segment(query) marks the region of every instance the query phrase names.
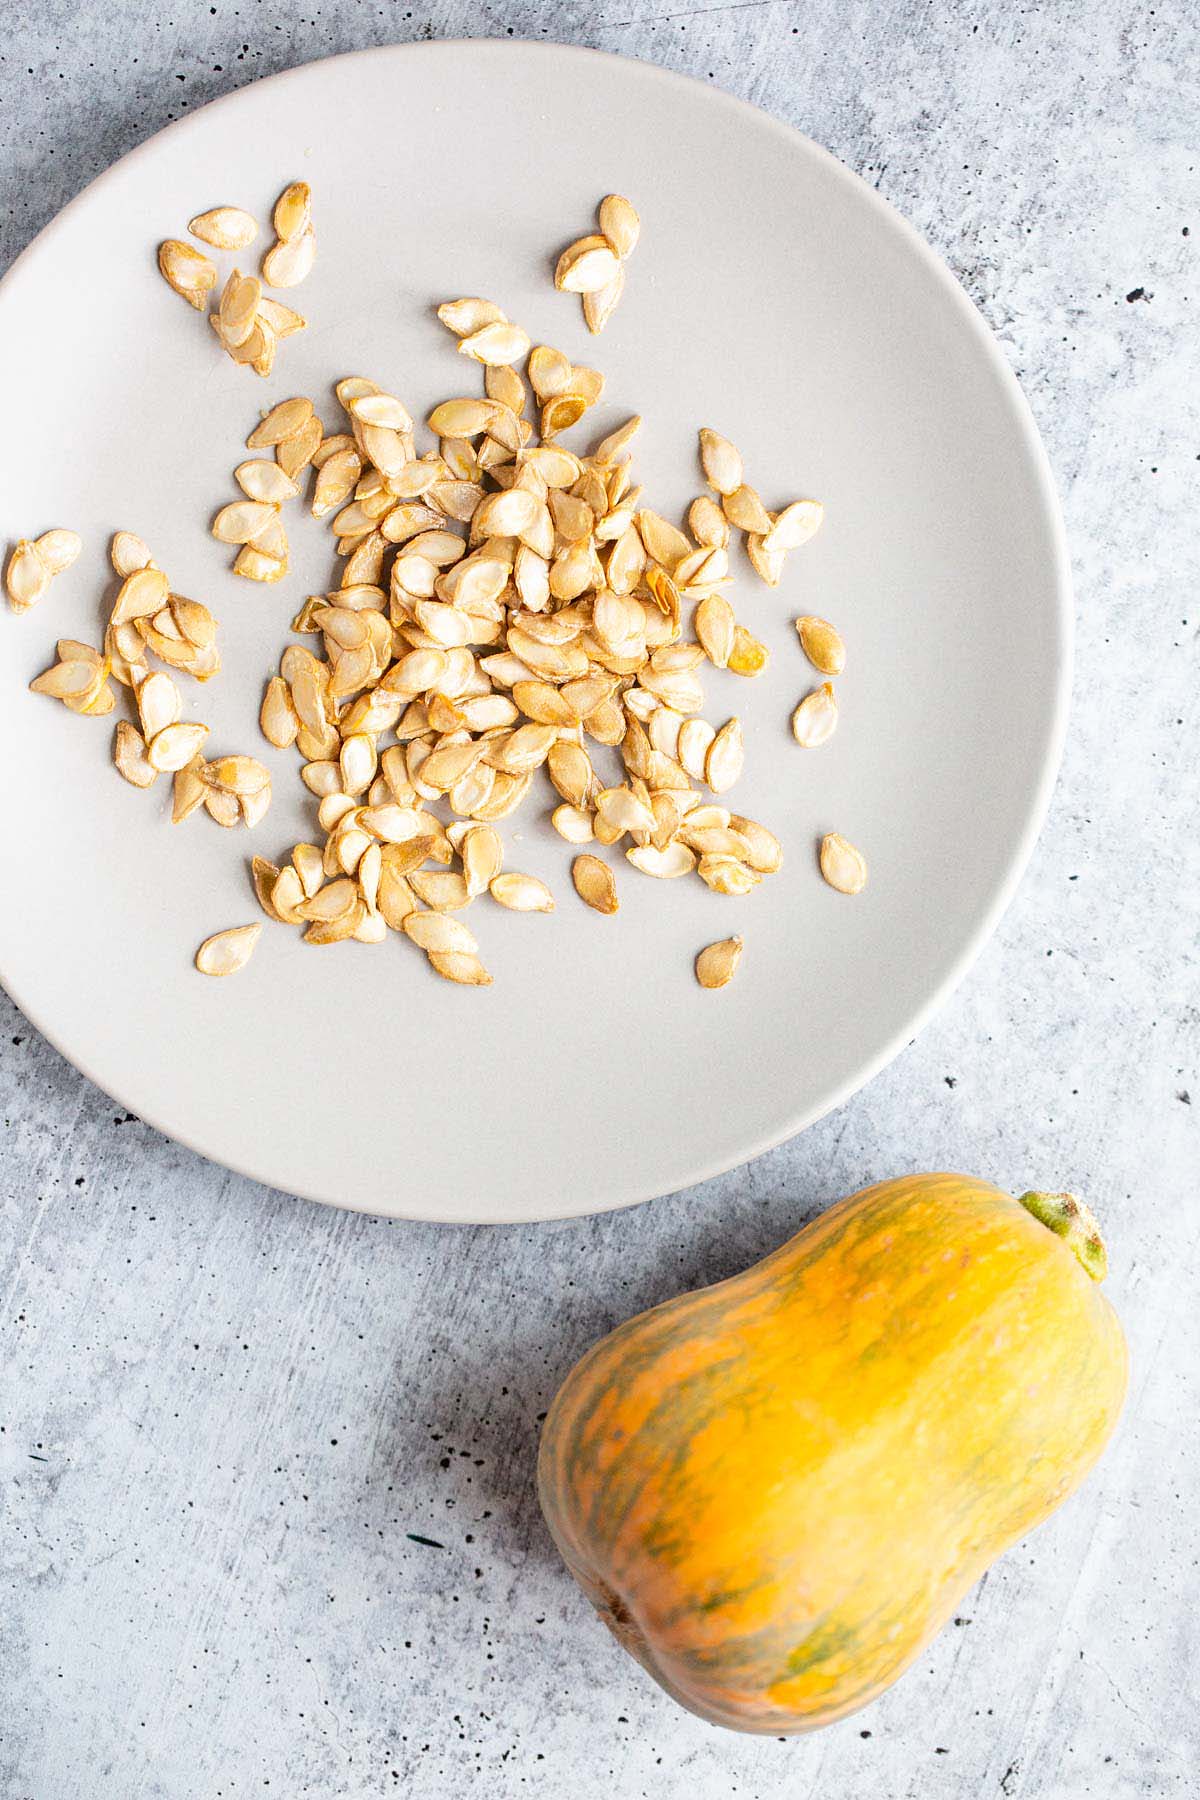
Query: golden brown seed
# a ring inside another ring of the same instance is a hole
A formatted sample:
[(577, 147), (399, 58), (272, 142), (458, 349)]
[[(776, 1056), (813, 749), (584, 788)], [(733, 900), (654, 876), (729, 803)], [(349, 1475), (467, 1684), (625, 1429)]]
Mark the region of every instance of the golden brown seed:
[(618, 257), (624, 259), (631, 255), (636, 247), (640, 233), (640, 219), (632, 204), (623, 196), (612, 194), (602, 199), (598, 212), (600, 230)]
[(281, 240), (288, 241), (299, 236), (311, 227), (311, 189), (307, 182), (299, 181), (291, 184), (281, 193), (273, 208), (272, 222), (277, 235)]
[(696, 978), (701, 986), (708, 989), (722, 988), (731, 981), (739, 963), (743, 948), (744, 941), (740, 934), (708, 945), (696, 956), (695, 967)]
[(756, 491), (744, 483), (732, 492), (724, 495), (722, 503), (725, 514), (730, 522), (745, 532), (762, 535), (768, 533), (772, 527), (771, 518)]
[(744, 627), (738, 624), (735, 631), (734, 643), (727, 665), (730, 671), (741, 676), (752, 677), (761, 674), (769, 660), (769, 653), (765, 646)]
[(431, 951), (427, 953), (431, 968), (445, 979), (459, 984), (483, 986), (491, 984), (492, 978), (477, 956), (460, 952), (451, 951), (445, 952)]
[(181, 240), (166, 240), (159, 246), (158, 257), (160, 272), (171, 287), (199, 311), (205, 310), (208, 296), (217, 281), (217, 269), (210, 259)]
[(829, 622), (816, 616), (805, 615), (795, 621), (802, 649), (810, 662), (820, 672), (827, 675), (838, 675), (844, 671), (846, 656), (845, 645), (839, 633)]
[(602, 914), (612, 914), (618, 911), (619, 904), (614, 875), (609, 865), (593, 855), (585, 853), (573, 859), (572, 868), (572, 879), (578, 895), (589, 906)]

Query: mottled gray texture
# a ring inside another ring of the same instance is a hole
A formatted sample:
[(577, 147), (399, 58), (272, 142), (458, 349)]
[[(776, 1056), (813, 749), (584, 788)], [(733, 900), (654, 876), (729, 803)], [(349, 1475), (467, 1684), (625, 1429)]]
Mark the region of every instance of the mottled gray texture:
[[(534, 1229), (443, 1231), (341, 1216), (227, 1176), (126, 1118), (4, 1005), (0, 1174), (3, 1556), (0, 1787), (20, 1800), (217, 1796), (534, 1795), (936, 1800), (1194, 1794), (1197, 1727), (1198, 1111), (1196, 664), (1200, 437), (1195, 290), (1200, 221), (1195, 150), (1200, 43), (1194, 7), (1071, 0), (1049, 7), (808, 4), (525, 6), (177, 3), (159, 20), (140, 0), (40, 0), (5, 37), (0, 64), (0, 255), (5, 263), (92, 175), (188, 107), (292, 63), (357, 45), (478, 33), (568, 39), (655, 60), (742, 94), (805, 130), (878, 185), (948, 259), (998, 333), (1034, 407), (1063, 491), (1079, 590), (1078, 690), (1064, 773), (1030, 874), (993, 944), (923, 1039), (841, 1112), (753, 1166), (628, 1215)], [(1102, 1212), (1135, 1361), (1131, 1399), (1119, 1439), (1081, 1496), (994, 1570), (903, 1684), (867, 1713), (806, 1741), (740, 1740), (691, 1720), (657, 1692), (594, 1623), (552, 1553), (531, 1489), (539, 1415), (569, 1364), (595, 1336), (641, 1305), (744, 1266), (831, 1198), (878, 1175), (958, 1165), (1011, 1185), (1073, 1185)]]

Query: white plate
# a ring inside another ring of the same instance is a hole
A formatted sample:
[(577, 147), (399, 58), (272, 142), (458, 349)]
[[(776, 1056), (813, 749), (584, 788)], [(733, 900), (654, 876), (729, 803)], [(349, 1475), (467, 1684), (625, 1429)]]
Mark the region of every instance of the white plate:
[[(83, 532), (86, 552), (36, 611), (3, 619), (0, 804), (8, 850), (0, 897), (2, 981), (39, 1029), (120, 1103), (200, 1152), (283, 1189), (380, 1214), (444, 1220), (532, 1220), (627, 1205), (698, 1180), (763, 1151), (846, 1099), (907, 1042), (972, 961), (1014, 888), (1041, 820), (1059, 754), (1068, 691), (1070, 620), (1063, 538), (1044, 456), (1018, 387), (980, 319), (939, 260), (866, 185), (797, 133), (716, 91), (637, 63), (555, 46), (474, 42), (371, 50), (265, 80), (168, 129), (99, 179), (27, 250), (0, 288), (3, 530), (8, 539), (63, 524)], [(739, 566), (735, 605), (773, 652), (765, 679), (708, 675), (709, 716), (744, 718), (749, 756), (735, 805), (779, 830), (786, 867), (743, 901), (713, 896), (696, 879), (662, 885), (619, 865), (620, 915), (601, 919), (574, 898), (566, 847), (532, 804), (505, 828), (510, 863), (548, 878), (560, 902), (553, 917), (509, 915), (485, 899), (471, 913), (495, 986), (467, 991), (437, 981), (407, 944), (315, 950), (269, 923), (249, 968), (226, 982), (200, 978), (190, 960), (206, 934), (258, 916), (246, 873), (251, 850), (271, 855), (315, 831), (293, 755), (266, 750), (256, 726), (258, 698), (302, 596), (333, 579), (326, 528), (289, 509), (294, 574), (275, 589), (242, 582), (207, 532), (260, 407), (307, 391), (334, 428), (333, 378), (365, 372), (397, 390), (415, 413), (478, 383), (429, 308), (460, 292), (490, 295), (534, 334), (608, 374), (598, 427), (644, 413), (636, 466), (655, 504), (676, 516), (700, 487), (694, 432), (711, 423), (736, 441), (769, 505), (812, 493), (827, 502), (826, 524), (773, 592)], [(185, 703), (214, 727), (210, 748), (264, 754), (275, 772), (275, 805), (254, 834), (224, 832), (201, 815), (172, 828), (166, 781), (144, 794), (120, 782), (108, 761), (113, 721), (81, 719), (25, 690), (60, 634), (97, 639), (110, 532), (140, 531), (178, 590), (209, 602), (223, 625), (224, 673)], [(155, 273), (155, 245), (208, 205), (236, 201), (265, 219), (277, 190), (300, 175), (312, 182), (320, 257), (294, 301), (312, 321), (264, 383), (225, 360), (204, 322)], [(552, 290), (551, 260), (612, 189), (632, 196), (645, 222), (621, 306), (601, 339), (588, 339), (576, 300)], [(850, 646), (838, 736), (818, 753), (794, 745), (788, 715), (812, 680), (790, 621), (807, 610), (834, 618)], [(814, 845), (823, 831), (842, 831), (870, 858), (870, 887), (848, 900), (818, 879)], [(738, 979), (718, 994), (698, 989), (691, 968), (699, 946), (736, 930), (747, 939)]]

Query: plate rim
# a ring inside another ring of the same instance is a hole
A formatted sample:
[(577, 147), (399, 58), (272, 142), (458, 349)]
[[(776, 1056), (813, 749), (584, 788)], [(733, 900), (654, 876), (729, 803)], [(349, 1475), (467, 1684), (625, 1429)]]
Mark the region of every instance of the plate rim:
[(1070, 711), (1074, 657), (1074, 601), (1069, 549), (1057, 486), (1032, 408), (993, 331), (946, 261), (907, 218), (860, 175), (800, 129), (755, 104), (692, 76), (636, 57), (550, 39), (459, 37), (369, 46), (315, 58), (253, 80), (164, 125), (107, 166), (64, 205), (21, 250), (0, 279), (0, 294), (24, 274), (36, 251), (125, 166), (150, 154), (164, 136), (185, 136), (202, 117), (242, 101), (260, 86), (286, 83), (333, 64), (418, 56), (450, 60), (464, 52), (502, 59), (516, 55), (589, 64), (599, 61), (638, 70), (644, 78), (705, 95), (706, 102), (768, 129), (823, 168), (825, 175), (856, 196), (901, 240), (943, 292), (997, 381), (1026, 459), (1049, 542), (1058, 656), (1042, 764), (1024, 805), (1024, 822), (1008, 856), (1004, 874), (958, 953), (923, 1002), (859, 1069), (819, 1102), (790, 1115), (783, 1125), (748, 1144), (735, 1158), (720, 1156), (699, 1165), (678, 1188), (626, 1191), (597, 1205), (591, 1197), (535, 1215), (465, 1212), (434, 1218), (400, 1204), (387, 1209), (321, 1191), (281, 1189), (268, 1173), (243, 1160), (218, 1159), (185, 1134), (165, 1124), (97, 1076), (41, 1020), (6, 972), (0, 944), (0, 986), (49, 1045), (102, 1093), (163, 1136), (213, 1165), (279, 1193), (369, 1217), (442, 1226), (534, 1226), (626, 1210), (706, 1182), (758, 1159), (847, 1103), (902, 1053), (950, 999), (989, 942), (1022, 881), (1046, 819), (1062, 762)]

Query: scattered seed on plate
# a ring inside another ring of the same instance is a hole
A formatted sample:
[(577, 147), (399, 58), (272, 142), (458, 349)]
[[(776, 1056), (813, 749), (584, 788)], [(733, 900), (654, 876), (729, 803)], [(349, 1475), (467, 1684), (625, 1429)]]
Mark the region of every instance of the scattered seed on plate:
[(796, 708), (792, 716), (792, 733), (801, 747), (812, 748), (821, 746), (831, 738), (838, 724), (838, 707), (832, 683), (827, 682), (809, 692)]
[[(555, 286), (561, 291), (580, 294), (586, 326), (594, 335), (599, 333), (612, 315), (623, 293), (625, 278), (624, 263), (636, 247), (640, 233), (640, 218), (631, 203), (621, 195), (609, 194), (599, 203), (598, 212), (600, 231), (577, 239), (560, 254), (555, 272)], [(565, 384), (556, 390), (554, 398), (568, 400), (572, 391)], [(566, 429), (556, 421), (563, 414), (561, 409), (555, 420), (555, 429)], [(540, 391), (543, 400), (551, 397)]]
[(828, 885), (842, 893), (852, 895), (861, 891), (867, 883), (867, 866), (865, 856), (841, 834), (831, 833), (821, 839), (819, 857), (821, 874)]
[(198, 971), (208, 976), (224, 976), (237, 972), (247, 964), (261, 933), (261, 922), (225, 930), (206, 939), (196, 952), (195, 965)]
[(810, 662), (821, 674), (838, 675), (844, 671), (846, 656), (845, 645), (838, 631), (827, 620), (806, 614), (795, 621), (802, 649)]
[(732, 980), (738, 966), (744, 946), (744, 940), (739, 934), (707, 945), (700, 951), (695, 960), (696, 977), (701, 986), (708, 989), (722, 988)]
[(218, 250), (233, 251), (246, 248), (258, 233), (258, 225), (252, 216), (242, 208), (227, 205), (217, 207), (193, 217), (188, 226), (189, 233)]
[(168, 239), (159, 245), (158, 258), (160, 272), (169, 285), (199, 311), (206, 310), (208, 297), (217, 280), (217, 269), (210, 259), (201, 252), (180, 240)]
[(575, 858), (571, 869), (573, 883), (579, 896), (589, 907), (603, 914), (612, 914), (618, 911), (619, 903), (614, 874), (608, 864), (593, 855), (585, 853)]

